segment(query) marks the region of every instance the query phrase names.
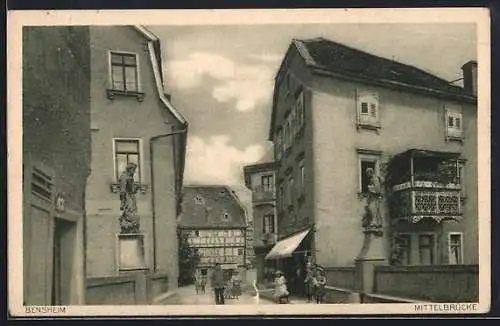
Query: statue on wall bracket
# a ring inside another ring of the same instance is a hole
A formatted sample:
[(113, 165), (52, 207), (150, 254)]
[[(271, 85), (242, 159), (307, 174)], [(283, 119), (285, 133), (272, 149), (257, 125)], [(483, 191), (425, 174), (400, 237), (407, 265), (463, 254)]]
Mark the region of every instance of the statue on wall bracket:
[(128, 234), (139, 233), (140, 228), (139, 217), (137, 213), (136, 193), (138, 189), (134, 181), (134, 176), (137, 166), (135, 163), (129, 163), (124, 171), (119, 178), (119, 183), (120, 209), (122, 213), (119, 220), (122, 234)]
[(383, 227), (382, 218), (380, 210), (380, 206), (382, 197), (382, 192), (381, 181), (379, 176), (375, 174), (373, 168), (366, 169), (366, 174), (368, 178), (368, 192), (366, 204), (364, 213), (362, 221), (362, 226), (365, 233), (373, 233), (379, 235), (383, 234)]

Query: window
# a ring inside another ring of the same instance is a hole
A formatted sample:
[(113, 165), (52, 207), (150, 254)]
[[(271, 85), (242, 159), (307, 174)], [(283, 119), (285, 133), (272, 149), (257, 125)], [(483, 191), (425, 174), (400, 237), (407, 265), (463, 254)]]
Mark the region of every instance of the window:
[(358, 125), (366, 125), (379, 127), (379, 102), (378, 95), (375, 93), (363, 91), (358, 91), (357, 100)]
[[(225, 221), (229, 221), (230, 219), (230, 214), (229, 214), (226, 212), (225, 211), (222, 215), (222, 220)], [(224, 236), (224, 234), (220, 232), (219, 231), (219, 236)]]
[(291, 144), (299, 128), (298, 127), (296, 121), (296, 107), (294, 103), (291, 106), (290, 114), (289, 118), (291, 138)]
[(127, 92), (139, 92), (138, 81), (138, 62), (136, 54), (124, 53), (112, 52), (110, 53), (111, 59), (110, 58), (111, 68), (111, 77), (112, 89), (115, 90)]
[(397, 234), (394, 241), (394, 246), (395, 246), (394, 250), (397, 257), (397, 264), (402, 265), (410, 265), (411, 263), (411, 235), (409, 234)]
[(194, 231), (196, 237), (199, 237), (200, 236), (200, 232), (197, 230)]
[(287, 195), (288, 193), (287, 203), (289, 206), (293, 204), (293, 200), (294, 196), (293, 197), (294, 189), (293, 187), (294, 183), (294, 178), (290, 176), (288, 179), (288, 190)]
[(281, 128), (277, 130), (276, 135), (276, 156), (278, 160), (280, 159), (282, 155), (283, 141), (282, 129)]
[(299, 128), (303, 126), (305, 121), (304, 99), (304, 93), (301, 89), (298, 94), (296, 98), (297, 121)]
[(446, 106), (446, 134), (448, 138), (463, 138), (463, 125), (461, 109), (458, 107)]
[(275, 233), (274, 224), (274, 215), (272, 214), (268, 214), (263, 217), (263, 234)]
[(264, 175), (262, 176), (261, 177), (261, 184), (263, 188), (263, 191), (270, 192), (274, 191), (273, 190), (273, 175)]
[(205, 203), (204, 199), (201, 195), (197, 194), (195, 197), (195, 204), (198, 204), (203, 205)]
[(460, 185), (460, 194), (462, 198), (466, 197), (465, 180), (465, 162), (458, 162), (458, 174)]
[(237, 251), (238, 256), (242, 256), (244, 253), (243, 249), (239, 248), (238, 249), (238, 253)]
[(284, 150), (287, 150), (290, 146), (290, 129), (289, 122), (288, 118), (287, 118), (284, 123), (283, 133), (284, 143)]
[(51, 176), (45, 173), (41, 170), (33, 166), (31, 185), (31, 192), (36, 195), (48, 201), (51, 201), (53, 196), (53, 181)]
[(140, 141), (136, 139), (115, 139), (114, 142), (115, 169), (115, 176), (117, 181), (121, 173), (125, 172), (126, 166), (130, 163), (135, 163), (137, 166), (134, 176), (134, 180), (139, 183), (141, 179), (140, 150)]
[(463, 264), (463, 237), (461, 233), (449, 233), (449, 264)]
[(373, 169), (371, 170), (376, 171), (376, 162), (371, 160), (361, 160), (360, 167), (361, 165), (360, 175), (361, 173), (361, 192), (363, 193), (367, 193), (368, 191), (368, 185), (370, 181), (367, 172), (368, 169)]
[(420, 265), (433, 265), (435, 262), (435, 238), (433, 234), (421, 234), (418, 236), (419, 254), (419, 261)]
[(304, 187), (305, 173), (304, 165), (304, 161), (302, 158), (299, 163), (299, 186), (303, 188)]
[(284, 197), (285, 190), (285, 186), (284, 182), (281, 182), (279, 188), (279, 197), (278, 208), (279, 206), (280, 210), (283, 210), (285, 203), (284, 204), (285, 196)]

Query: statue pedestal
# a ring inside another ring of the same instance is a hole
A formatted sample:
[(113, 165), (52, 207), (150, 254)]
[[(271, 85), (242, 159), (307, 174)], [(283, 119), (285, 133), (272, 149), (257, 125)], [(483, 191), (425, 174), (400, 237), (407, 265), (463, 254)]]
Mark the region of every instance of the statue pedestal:
[(386, 265), (388, 260), (386, 256), (382, 234), (382, 230), (380, 228), (364, 229), (364, 242), (359, 254), (355, 261), (355, 289), (360, 295), (359, 301), (363, 303), (363, 294), (368, 293), (372, 293), (374, 289), (374, 270), (376, 265)]

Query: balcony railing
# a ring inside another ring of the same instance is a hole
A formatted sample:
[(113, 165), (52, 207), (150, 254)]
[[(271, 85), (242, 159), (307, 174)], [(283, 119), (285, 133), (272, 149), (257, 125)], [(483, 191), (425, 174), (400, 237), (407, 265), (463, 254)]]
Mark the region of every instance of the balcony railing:
[(415, 223), (425, 219), (430, 219), (439, 223), (444, 220), (460, 220), (462, 215), (460, 189), (450, 189), (446, 190), (436, 189), (427, 189), (407, 188), (394, 193), (394, 197), (391, 204), (395, 206), (394, 213), (396, 218), (406, 220), (410, 222)]
[(253, 191), (253, 201), (256, 202), (261, 202), (274, 201), (275, 199), (275, 191), (274, 193), (272, 186), (271, 188), (262, 186), (256, 186)]

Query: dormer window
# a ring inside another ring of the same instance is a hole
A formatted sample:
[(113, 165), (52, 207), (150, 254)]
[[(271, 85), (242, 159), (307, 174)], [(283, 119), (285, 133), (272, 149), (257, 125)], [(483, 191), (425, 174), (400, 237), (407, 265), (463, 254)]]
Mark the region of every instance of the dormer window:
[(379, 99), (377, 94), (373, 92), (362, 91), (358, 91), (357, 98), (357, 124), (362, 127), (365, 126), (380, 128), (379, 109)]
[(231, 217), (229, 213), (227, 212), (223, 212), (222, 217), (222, 221), (226, 222), (230, 221)]
[(204, 199), (201, 195), (197, 194), (195, 197), (195, 204), (203, 205), (205, 203)]

